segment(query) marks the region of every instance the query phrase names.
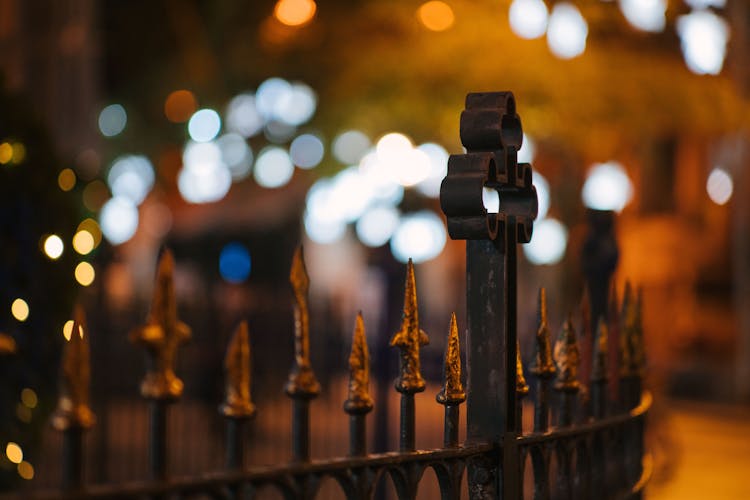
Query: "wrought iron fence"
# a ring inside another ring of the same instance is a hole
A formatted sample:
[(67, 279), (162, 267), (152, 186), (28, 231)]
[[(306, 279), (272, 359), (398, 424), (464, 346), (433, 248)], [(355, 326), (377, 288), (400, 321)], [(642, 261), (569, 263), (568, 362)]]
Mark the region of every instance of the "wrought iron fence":
[[(190, 329), (178, 319), (172, 277), (174, 261), (168, 249), (160, 256), (152, 308), (145, 326), (132, 333), (131, 340), (147, 350), (149, 365), (141, 384), (141, 395), (149, 401), (149, 478), (141, 482), (87, 485), (83, 480), (84, 432), (96, 422), (89, 405), (88, 333), (83, 311), (78, 307), (63, 354), (60, 398), (51, 424), (63, 434), (62, 480), (60, 490), (24, 494), (24, 498), (251, 498), (260, 488), (273, 487), (285, 498), (314, 498), (323, 479), (333, 478), (348, 499), (372, 498), (380, 478), (388, 474), (400, 499), (415, 498), (424, 471), (434, 469), (443, 499), (459, 499), (464, 475), (471, 499), (523, 498), (525, 468), (531, 466), (533, 499), (640, 498), (649, 473), (644, 447), (644, 423), (652, 397), (640, 387), (645, 363), (641, 322), (641, 295), (626, 286), (621, 309), (613, 297), (609, 317), (599, 317), (590, 358), (590, 387), (584, 388), (579, 376), (581, 356), (573, 322), (566, 320), (553, 346), (547, 319), (545, 290), (539, 292), (535, 360), (527, 370), (533, 378), (533, 429), (525, 433), (522, 424), (523, 400), (530, 392), (522, 366), (516, 328), (516, 244), (530, 241), (536, 210), (536, 194), (531, 182), (531, 166), (515, 161), (523, 136), (512, 93), (469, 94), (461, 120), (461, 139), (468, 153), (451, 156), (441, 191), (441, 203), (453, 239), (467, 239), (467, 328), (465, 345), (460, 346), (456, 316), (452, 315), (446, 343), (444, 385), (435, 398), (444, 408), (443, 448), (428, 450), (415, 449), (415, 395), (427, 387), (420, 371), (420, 348), (429, 342), (419, 323), (416, 281), (411, 260), (407, 266), (402, 326), (389, 343), (400, 351), (400, 373), (394, 388), (401, 394), (399, 451), (374, 454), (367, 452), (366, 423), (374, 404), (369, 392), (369, 354), (362, 315), (356, 318), (349, 361), (350, 379), (344, 410), (349, 416), (349, 455), (343, 458), (310, 460), (310, 405), (321, 390), (310, 361), (307, 295), (309, 284), (301, 247), (294, 255), (290, 276), (295, 302), (295, 358), (285, 389), (292, 405), (291, 462), (271, 467), (245, 467), (245, 434), (256, 411), (251, 395), (251, 349), (246, 322), (239, 325), (229, 344), (225, 360), (226, 388), (220, 411), (226, 421), (226, 457), (220, 470), (193, 477), (170, 477), (167, 459), (168, 410), (182, 395), (183, 384), (173, 369), (178, 346), (190, 337)], [(618, 391), (614, 394), (607, 379), (613, 371), (608, 330), (619, 340)], [(485, 188), (497, 190), (501, 202), (497, 213), (487, 213), (481, 198)], [(459, 444), (459, 413), (462, 402), (467, 401), (467, 440)], [(461, 348), (465, 349), (467, 391), (462, 384)]]

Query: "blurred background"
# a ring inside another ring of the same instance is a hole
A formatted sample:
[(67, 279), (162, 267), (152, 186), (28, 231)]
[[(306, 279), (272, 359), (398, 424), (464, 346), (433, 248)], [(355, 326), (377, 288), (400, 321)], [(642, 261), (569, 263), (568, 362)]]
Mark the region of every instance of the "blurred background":
[[(311, 284), (312, 357), (326, 394), (313, 406), (315, 458), (344, 453), (346, 363), (356, 311), (363, 310), (373, 362), (372, 448), (377, 451), (395, 448), (397, 354), (386, 345), (400, 323), (405, 261), (415, 259), (422, 325), (432, 338), (423, 351), (424, 372), (431, 384), (418, 409), (425, 414), (416, 446), (440, 446), (439, 407), (431, 402), (438, 387), (450, 312), (465, 326), (464, 242), (449, 241), (437, 198), (449, 154), (462, 154), (458, 125), (465, 95), (473, 91), (513, 90), (525, 133), (519, 160), (532, 163), (541, 204), (532, 242), (524, 246), (519, 267), (519, 332), (524, 361), (531, 359), (538, 287), (546, 286), (553, 332), (571, 312), (585, 337), (586, 326), (579, 313), (586, 272), (611, 273), (620, 298), (626, 279), (643, 289), (649, 385), (657, 394), (648, 437), (657, 461), (650, 497), (675, 498), (737, 498), (750, 496), (740, 474), (750, 468), (750, 107), (750, 4), (743, 0), (327, 0), (42, 1), (0, 0), (0, 348), (16, 345), (16, 353), (1, 357), (0, 489), (50, 487), (59, 483), (59, 438), (46, 423), (56, 403), (59, 353), (75, 301), (87, 309), (92, 355), (92, 405), (99, 422), (88, 436), (90, 482), (145, 478), (146, 405), (137, 395), (144, 354), (128, 342), (128, 333), (144, 322), (149, 309), (157, 254), (164, 244), (175, 252), (178, 313), (192, 328), (194, 338), (179, 352), (178, 373), (187, 385), (180, 412), (173, 415), (171, 456), (175, 474), (217, 469), (222, 458), (222, 422), (216, 410), (223, 390), (223, 350), (239, 319), (248, 318), (254, 350), (254, 398), (258, 407), (251, 463), (279, 462), (288, 459), (288, 403), (280, 391), (292, 360), (292, 298), (288, 284), (291, 255), (303, 243)], [(598, 230), (589, 208), (610, 213), (605, 257), (586, 244)]]

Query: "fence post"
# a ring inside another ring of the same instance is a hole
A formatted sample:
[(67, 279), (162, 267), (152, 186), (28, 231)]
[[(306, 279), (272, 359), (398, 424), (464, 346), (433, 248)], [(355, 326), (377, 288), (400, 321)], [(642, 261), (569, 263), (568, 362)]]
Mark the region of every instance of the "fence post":
[[(529, 242), (537, 209), (536, 191), (532, 185), (530, 164), (517, 164), (517, 152), (522, 143), (522, 128), (511, 91), (491, 93), (474, 93), (467, 95), (465, 110), (461, 113), (460, 135), (468, 154), (451, 156), (448, 165), (448, 173), (441, 186), (441, 207), (447, 217), (449, 235), (454, 239), (466, 239), (467, 307), (468, 318), (467, 341), (467, 437), (469, 441), (502, 443), (503, 457), (492, 463), (475, 463), (469, 467), (469, 487), (471, 498), (518, 498), (520, 466), (515, 448), (516, 412), (516, 259), (517, 243)], [(486, 208), (484, 203), (485, 187), (499, 198), (495, 207)], [(500, 460), (505, 473), (501, 477)]]

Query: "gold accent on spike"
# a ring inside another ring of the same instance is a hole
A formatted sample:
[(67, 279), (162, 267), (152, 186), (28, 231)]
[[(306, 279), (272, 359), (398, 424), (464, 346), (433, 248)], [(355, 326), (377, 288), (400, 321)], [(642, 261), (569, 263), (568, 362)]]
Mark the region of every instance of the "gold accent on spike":
[(429, 339), (426, 333), (419, 328), (416, 287), (413, 263), (410, 258), (407, 267), (404, 304), (401, 329), (395, 333), (390, 342), (391, 346), (400, 347), (400, 376), (395, 385), (396, 390), (403, 393), (414, 393), (423, 391), (425, 387), (425, 382), (421, 374), (419, 352), (420, 346), (429, 344)]
[(555, 389), (573, 392), (579, 390), (580, 386), (578, 379), (578, 370), (580, 363), (580, 359), (579, 350), (576, 337), (576, 333), (572, 323), (572, 319), (570, 316), (566, 320), (555, 344), (554, 351), (554, 357), (557, 368), (557, 377), (554, 385)]
[(311, 366), (310, 357), (309, 332), (309, 315), (307, 297), (309, 286), (309, 278), (305, 266), (303, 249), (300, 245), (294, 253), (290, 274), (290, 281), (295, 299), (294, 311), (295, 319), (295, 352), (294, 365), (288, 379), (285, 390), (289, 396), (297, 396), (307, 398), (314, 398), (320, 391), (320, 385), (316, 378)]
[(608, 330), (605, 318), (600, 316), (597, 325), (597, 329), (594, 347), (591, 381), (604, 381), (608, 379), (607, 372), (608, 340)]
[(369, 393), (369, 383), (370, 365), (369, 352), (366, 340), (366, 335), (365, 328), (361, 312), (359, 312), (356, 318), (352, 339), (352, 346), (349, 361), (350, 376), (349, 383), (348, 398), (344, 404), (345, 411), (350, 414), (363, 414), (372, 410), (373, 406), (373, 401)]
[(516, 394), (521, 397), (527, 395), (529, 391), (529, 387), (526, 381), (524, 376), (522, 363), (520, 351), (520, 343), (517, 339), (517, 356), (516, 367), (517, 371), (516, 376), (517, 376), (516, 385)]
[(55, 429), (62, 431), (73, 428), (86, 429), (94, 425), (96, 419), (89, 405), (90, 373), (90, 357), (88, 337), (83, 309), (78, 304), (74, 310), (73, 328), (70, 339), (64, 342), (60, 373), (60, 392), (56, 409), (52, 416), (52, 424)]
[(620, 337), (621, 357), (621, 377), (642, 377), (645, 370), (645, 352), (643, 342), (642, 320), (641, 316), (642, 298), (642, 288), (639, 287), (635, 297), (629, 281), (626, 285), (622, 308)]
[(151, 399), (174, 400), (181, 396), (183, 389), (183, 383), (176, 375), (174, 371), (177, 347), (191, 337), (191, 329), (178, 319), (173, 279), (174, 267), (174, 260), (172, 252), (165, 248), (158, 262), (155, 284), (151, 309), (145, 325), (129, 334), (131, 341), (146, 348), (149, 359), (149, 368), (141, 383), (140, 391), (143, 397)]
[(457, 405), (464, 401), (466, 397), (461, 381), (460, 343), (455, 312), (453, 312), (451, 318), (446, 348), (444, 367), (444, 383), (443, 387), (436, 397), (437, 402), (444, 405)]
[(552, 354), (550, 335), (547, 319), (546, 292), (545, 288), (540, 288), (538, 296), (538, 327), (536, 335), (536, 355), (535, 362), (530, 369), (531, 373), (541, 377), (550, 377), (554, 375), (555, 371), (555, 366)]
[(15, 340), (11, 336), (4, 334), (0, 333), (0, 355), (4, 355), (11, 354), (15, 353), (17, 348)]
[(251, 369), (250, 362), (251, 350), (247, 322), (243, 320), (236, 329), (229, 343), (224, 361), (225, 377), (225, 400), (219, 410), (224, 416), (232, 418), (252, 418), (257, 410), (251, 399)]

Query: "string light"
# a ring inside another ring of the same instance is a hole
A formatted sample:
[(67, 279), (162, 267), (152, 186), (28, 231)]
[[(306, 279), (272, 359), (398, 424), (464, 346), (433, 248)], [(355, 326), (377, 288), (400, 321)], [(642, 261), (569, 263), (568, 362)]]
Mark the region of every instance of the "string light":
[(44, 252), (49, 258), (53, 260), (57, 260), (62, 254), (64, 249), (64, 244), (61, 238), (57, 234), (52, 234), (45, 239), (43, 244), (43, 248)]

